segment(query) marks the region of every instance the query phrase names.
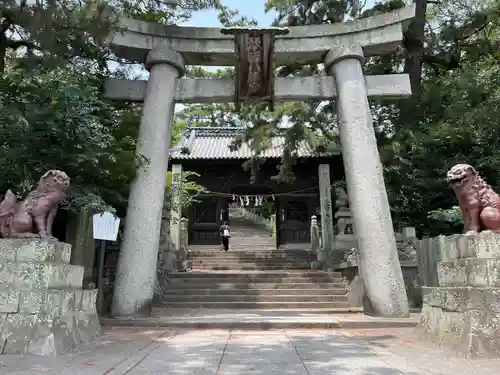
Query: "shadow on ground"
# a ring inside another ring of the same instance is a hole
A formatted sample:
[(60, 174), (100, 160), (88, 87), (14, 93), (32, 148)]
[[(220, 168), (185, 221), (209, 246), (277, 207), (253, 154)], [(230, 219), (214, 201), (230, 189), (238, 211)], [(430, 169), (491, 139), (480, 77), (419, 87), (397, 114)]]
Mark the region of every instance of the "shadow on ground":
[(0, 374), (5, 375), (25, 375), (42, 372), (52, 375), (211, 375), (372, 375), (451, 375), (459, 373), (480, 373), (484, 375), (497, 374), (498, 365), (473, 367), (469, 361), (449, 360), (443, 365), (442, 352), (429, 348), (425, 351), (418, 345), (407, 345), (396, 354), (395, 349), (404, 338), (387, 330), (379, 333), (375, 331), (301, 330), (251, 331), (225, 330), (170, 330), (127, 328), (107, 328), (100, 341), (76, 353), (69, 353), (55, 358), (0, 356)]

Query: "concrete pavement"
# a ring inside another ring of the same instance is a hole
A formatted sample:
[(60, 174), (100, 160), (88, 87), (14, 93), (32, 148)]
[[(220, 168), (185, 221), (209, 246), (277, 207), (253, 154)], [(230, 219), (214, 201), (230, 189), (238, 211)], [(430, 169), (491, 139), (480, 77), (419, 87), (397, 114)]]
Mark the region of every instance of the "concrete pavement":
[(365, 330), (280, 330), (258, 331), (218, 330), (184, 330), (117, 327), (108, 327), (100, 341), (77, 353), (70, 353), (53, 358), (37, 357), (0, 356), (0, 375), (25, 375), (37, 373), (46, 373), (52, 375), (243, 375), (323, 375), (327, 374), (348, 375), (448, 375), (480, 373), (484, 375), (498, 374), (500, 359), (484, 360), (468, 360), (457, 358), (453, 353), (414, 339), (409, 328)]

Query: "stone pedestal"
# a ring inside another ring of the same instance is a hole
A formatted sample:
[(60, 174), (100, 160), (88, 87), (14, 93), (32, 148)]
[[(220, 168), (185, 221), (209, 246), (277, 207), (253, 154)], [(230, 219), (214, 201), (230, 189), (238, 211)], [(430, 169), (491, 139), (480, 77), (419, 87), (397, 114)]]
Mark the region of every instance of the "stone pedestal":
[(449, 346), (469, 357), (474, 356), (498, 356), (500, 345), (500, 234), (487, 231), (475, 236), (451, 236), (447, 238), (439, 237), (437, 241), (429, 241), (435, 244), (435, 252), (439, 254), (441, 260), (437, 264), (437, 272), (438, 286), (422, 288), (423, 298), (423, 307), (419, 324), (415, 330), (421, 338), (426, 339)]
[(56, 355), (75, 348), (80, 344), (88, 343), (99, 337), (101, 330), (95, 304), (96, 300), (97, 290), (82, 290), (84, 267), (69, 264), (71, 256), (71, 245), (64, 243), (34, 239), (0, 239), (0, 353), (8, 354)]

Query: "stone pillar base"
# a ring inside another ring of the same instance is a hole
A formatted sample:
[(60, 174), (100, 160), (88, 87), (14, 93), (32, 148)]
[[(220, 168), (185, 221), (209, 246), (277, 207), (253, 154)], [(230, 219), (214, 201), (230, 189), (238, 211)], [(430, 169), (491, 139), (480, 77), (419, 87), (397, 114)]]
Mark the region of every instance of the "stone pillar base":
[(11, 354), (57, 355), (97, 339), (100, 335), (101, 329), (95, 305), (97, 290), (82, 290), (84, 267), (69, 264), (71, 255), (71, 245), (59, 242), (36, 239), (0, 239), (0, 354)]
[(500, 346), (500, 288), (450, 287), (423, 287), (423, 306), (419, 324), (416, 328), (416, 332), (420, 338), (428, 340), (451, 347), (467, 357), (488, 356), (498, 356), (498, 350)]

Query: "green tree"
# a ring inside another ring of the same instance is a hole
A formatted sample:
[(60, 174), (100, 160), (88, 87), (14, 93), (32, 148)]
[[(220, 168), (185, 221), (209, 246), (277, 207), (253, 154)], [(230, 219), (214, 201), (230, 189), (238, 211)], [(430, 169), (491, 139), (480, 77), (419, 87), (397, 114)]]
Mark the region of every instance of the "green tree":
[[(0, 5), (0, 159), (3, 163), (0, 179), (0, 190), (11, 188), (19, 195), (25, 195), (48, 168), (64, 169), (72, 179), (72, 191), (68, 204), (75, 210), (85, 206), (97, 211), (114, 206), (122, 216), (125, 211), (128, 189), (138, 167), (147, 162), (141, 155), (136, 155), (135, 149), (141, 106), (133, 103), (113, 103), (102, 97), (101, 83), (106, 76), (127, 77), (127, 68), (110, 72), (107, 65), (112, 56), (104, 42), (115, 19), (111, 14), (120, 14), (158, 21), (161, 15), (163, 23), (188, 18), (192, 11), (206, 7), (215, 7), (216, 3), (204, 0), (183, 1), (174, 9), (161, 3), (150, 1), (89, 1), (83, 2), (46, 0), (34, 2), (7, 0)], [(180, 130), (178, 126), (173, 133), (174, 140)]]
[(139, 162), (135, 155), (136, 119), (129, 111), (117, 110), (110, 110), (109, 103), (101, 98), (99, 77), (89, 75), (83, 76), (71, 69), (58, 68), (48, 69), (40, 66), (31, 68), (28, 75), (26, 69), (9, 69), (0, 83), (0, 159), (2, 163), (0, 178), (2, 192), (11, 187), (20, 195), (26, 194), (47, 169), (61, 169), (66, 171), (72, 179), (73, 192), (71, 203), (77, 207), (88, 206), (101, 209), (105, 201), (114, 206), (122, 206), (127, 197), (127, 187)]

